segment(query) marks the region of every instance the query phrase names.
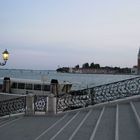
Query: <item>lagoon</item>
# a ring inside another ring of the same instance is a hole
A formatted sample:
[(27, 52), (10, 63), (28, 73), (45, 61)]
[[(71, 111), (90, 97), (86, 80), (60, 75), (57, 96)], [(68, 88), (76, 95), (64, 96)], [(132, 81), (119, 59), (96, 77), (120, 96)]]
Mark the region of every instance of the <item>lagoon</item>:
[(99, 85), (105, 84), (122, 80), (132, 78), (137, 76), (135, 75), (121, 75), (103, 74), (81, 74), (63, 73), (58, 73), (54, 70), (33, 70), (15, 69), (0, 69), (0, 77), (8, 77), (15, 78), (26, 79), (30, 79), (41, 80), (42, 82), (47, 80), (50, 81), (52, 80), (50, 79), (56, 79), (61, 82), (64, 81), (68, 81), (72, 83), (73, 84), (72, 89), (73, 90), (77, 90), (89, 87), (91, 87)]

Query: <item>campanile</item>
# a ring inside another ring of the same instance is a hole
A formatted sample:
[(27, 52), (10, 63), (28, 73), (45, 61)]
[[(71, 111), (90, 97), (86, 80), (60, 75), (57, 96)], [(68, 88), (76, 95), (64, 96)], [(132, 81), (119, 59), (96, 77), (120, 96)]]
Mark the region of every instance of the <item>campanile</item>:
[(138, 55), (137, 66), (138, 70), (138, 74), (140, 74), (140, 47), (139, 50)]

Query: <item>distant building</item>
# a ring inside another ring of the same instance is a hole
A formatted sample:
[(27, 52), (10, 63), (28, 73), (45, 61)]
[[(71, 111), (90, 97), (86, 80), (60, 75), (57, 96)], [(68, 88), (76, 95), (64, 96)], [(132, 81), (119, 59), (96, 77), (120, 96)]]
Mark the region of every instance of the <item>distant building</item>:
[(114, 70), (110, 70), (103, 68), (96, 69), (94, 68), (77, 68), (79, 69), (75, 68), (72, 68), (68, 70), (70, 71), (68, 72), (72, 73), (76, 73), (89, 74), (114, 74), (117, 72)]
[(133, 66), (133, 68), (131, 70), (131, 74), (137, 75), (138, 73), (138, 67), (137, 66)]

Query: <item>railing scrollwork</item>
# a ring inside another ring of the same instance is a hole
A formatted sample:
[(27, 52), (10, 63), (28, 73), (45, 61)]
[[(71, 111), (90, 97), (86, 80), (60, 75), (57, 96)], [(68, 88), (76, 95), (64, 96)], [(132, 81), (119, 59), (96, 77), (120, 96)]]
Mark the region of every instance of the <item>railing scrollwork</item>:
[(41, 112), (45, 112), (47, 107), (47, 96), (43, 95), (35, 95), (34, 98), (34, 110), (37, 111)]
[(128, 79), (120, 81), (107, 84), (93, 87), (92, 88), (88, 88), (83, 90), (72, 91), (68, 94), (61, 96), (58, 97), (57, 102), (57, 110), (60, 111), (70, 110), (73, 109), (83, 107), (100, 103), (105, 102), (111, 101), (123, 98), (128, 97), (135, 95), (139, 95), (140, 93), (140, 77), (136, 77), (134, 78)]
[(24, 97), (19, 97), (17, 98), (10, 99), (8, 100), (0, 101), (0, 116), (8, 115), (18, 113), (25, 112), (26, 102), (26, 98)]

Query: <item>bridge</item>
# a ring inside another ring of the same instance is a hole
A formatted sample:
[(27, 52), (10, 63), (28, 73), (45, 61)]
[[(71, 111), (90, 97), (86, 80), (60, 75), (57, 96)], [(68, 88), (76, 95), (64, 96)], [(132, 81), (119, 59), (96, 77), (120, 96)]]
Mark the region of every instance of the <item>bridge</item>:
[[(25, 96), (13, 98), (14, 97), (6, 97), (5, 98), (3, 94), (3, 99), (0, 103), (0, 133), (1, 139), (6, 140), (12, 139), (29, 140), (93, 140), (139, 140), (140, 138), (140, 87), (140, 77), (133, 78), (108, 84), (95, 87), (78, 91), (72, 91), (67, 95), (63, 95), (56, 97), (49, 97), (49, 98), (41, 96), (39, 97), (31, 97), (29, 98)], [(56, 112), (49, 113), (47, 105), (48, 105), (48, 102), (55, 103), (56, 107)], [(27, 102), (31, 100), (34, 105), (34, 110), (28, 112), (27, 106), (31, 107), (32, 106)], [(21, 115), (11, 115), (17, 113)], [(28, 113), (32, 113), (32, 115), (26, 114)], [(44, 115), (41, 114), (44, 112)], [(18, 103), (18, 105), (15, 104)]]

